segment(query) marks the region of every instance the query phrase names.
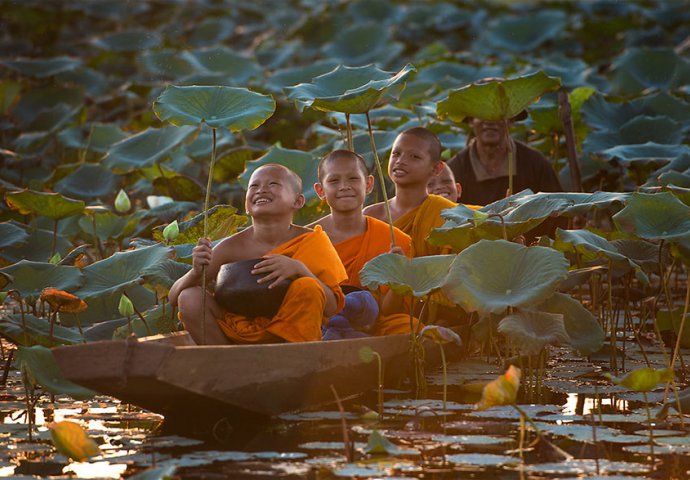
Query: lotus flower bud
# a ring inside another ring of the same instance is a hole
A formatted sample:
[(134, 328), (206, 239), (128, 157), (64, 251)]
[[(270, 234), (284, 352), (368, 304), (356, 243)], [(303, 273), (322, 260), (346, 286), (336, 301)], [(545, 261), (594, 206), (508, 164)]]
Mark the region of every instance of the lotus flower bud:
[(164, 228), (163, 233), (163, 237), (167, 243), (174, 241), (178, 237), (180, 232), (179, 227), (177, 220), (175, 220), (169, 224)]
[(116, 211), (120, 213), (125, 213), (129, 211), (131, 207), (131, 202), (128, 196), (124, 190), (120, 189), (115, 199), (114, 204)]
[(132, 302), (127, 296), (123, 294), (120, 298), (118, 309), (120, 314), (126, 317), (131, 317), (134, 313), (134, 307)]

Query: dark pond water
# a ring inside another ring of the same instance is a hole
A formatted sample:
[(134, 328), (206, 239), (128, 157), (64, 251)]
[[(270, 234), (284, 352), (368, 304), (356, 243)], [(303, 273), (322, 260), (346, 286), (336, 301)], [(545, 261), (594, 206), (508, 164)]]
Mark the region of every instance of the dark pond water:
[[(690, 416), (686, 414), (683, 424), (673, 409), (667, 417), (653, 420), (654, 460), (650, 454), (650, 432), (642, 394), (631, 393), (600, 378), (600, 372), (610, 358), (583, 360), (563, 350), (554, 350), (544, 374), (523, 377), (521, 408), (534, 420), (534, 426), (527, 425), (522, 453), (519, 448), (520, 415), (511, 407), (496, 407), (481, 412), (474, 409), (481, 383), (501, 373), (494, 359), (454, 361), (448, 368), (448, 401), (444, 412), (442, 399), (443, 378), (440, 371), (429, 372), (427, 392), (419, 399), (406, 389), (385, 391), (385, 418), (380, 423), (372, 410), (378, 402), (375, 393), (345, 403), (349, 437), (354, 443), (354, 458), (349, 462), (345, 455), (341, 417), (337, 409), (280, 416), (262, 427), (248, 425), (232, 431), (219, 424), (213, 438), (192, 438), (169, 431), (162, 417), (102, 396), (86, 402), (45, 395), (38, 402), (32, 441), (28, 437), (24, 392), (18, 372), (12, 370), (0, 397), (0, 476), (119, 478), (138, 474), (157, 479), (167, 473), (182, 478), (489, 478), (501, 479), (546, 478), (688, 478), (690, 467)], [(88, 462), (72, 463), (54, 450), (46, 423), (70, 419), (83, 425), (100, 446), (101, 455)], [(626, 370), (646, 365), (639, 352), (628, 343), (626, 351)], [(646, 351), (648, 360), (660, 368), (665, 362), (661, 351), (649, 346)], [(664, 388), (649, 394), (652, 417), (658, 412)], [(549, 441), (534, 443), (536, 426)], [(386, 438), (383, 443), (372, 440), (379, 434)]]

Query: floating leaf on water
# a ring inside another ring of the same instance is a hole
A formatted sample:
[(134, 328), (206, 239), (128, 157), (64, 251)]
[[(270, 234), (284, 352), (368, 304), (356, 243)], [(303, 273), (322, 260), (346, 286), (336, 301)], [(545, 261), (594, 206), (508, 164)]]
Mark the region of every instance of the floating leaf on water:
[(48, 425), (54, 445), (58, 451), (69, 458), (79, 462), (86, 460), (100, 453), (100, 450), (94, 440), (89, 437), (84, 429), (79, 424), (69, 421), (62, 421)]
[(333, 474), (338, 477), (355, 477), (359, 478), (364, 477), (368, 478), (375, 477), (386, 476), (386, 471), (373, 466), (354, 464), (346, 464), (345, 466), (338, 468), (333, 471)]
[(459, 454), (455, 454), (445, 455), (445, 460), (458, 466), (466, 465), (471, 466), (492, 467), (515, 466), (520, 464), (520, 459), (511, 456), (491, 454), (471, 453), (463, 453)]
[[(334, 420), (340, 420), (342, 416), (339, 411), (309, 411), (297, 413), (279, 415), (278, 418), (285, 421), (311, 421)], [(344, 412), (344, 419), (356, 419), (358, 415), (348, 412)]]
[[(178, 466), (172, 465), (162, 466), (164, 467), (151, 468), (147, 469), (129, 477), (128, 478), (132, 480), (162, 480), (166, 479), (173, 478), (176, 470)], [(117, 458), (116, 461), (121, 461), (121, 459)]]
[(440, 442), (446, 444), (456, 444), (460, 446), (465, 445), (475, 446), (492, 445), (499, 445), (510, 444), (515, 442), (514, 438), (489, 435), (435, 435), (431, 437), (431, 441)]
[(298, 460), (306, 458), (308, 455), (302, 452), (276, 452), (269, 451), (265, 452), (256, 452), (252, 454), (254, 458), (269, 460)]
[(601, 459), (597, 462), (592, 459), (586, 459), (582, 460), (572, 460), (556, 463), (546, 463), (526, 465), (524, 471), (537, 474), (564, 475), (571, 474), (575, 475), (590, 474), (594, 474), (598, 471), (602, 473), (646, 473), (650, 471), (650, 466), (643, 464), (623, 461), (617, 462)]

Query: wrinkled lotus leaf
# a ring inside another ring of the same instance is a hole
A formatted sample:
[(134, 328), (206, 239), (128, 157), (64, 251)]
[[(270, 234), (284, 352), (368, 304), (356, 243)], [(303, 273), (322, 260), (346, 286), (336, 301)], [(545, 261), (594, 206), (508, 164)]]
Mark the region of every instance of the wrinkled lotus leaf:
[[(235, 233), (240, 226), (244, 225), (247, 221), (247, 217), (242, 215), (236, 215), (237, 209), (234, 207), (226, 205), (216, 205), (208, 210), (207, 230), (207, 235), (212, 241), (224, 238)], [(180, 232), (177, 238), (170, 245), (196, 244), (199, 238), (203, 238), (203, 221), (204, 215), (201, 213), (187, 221), (179, 223), (179, 228)], [(154, 239), (163, 242), (162, 227), (157, 227), (153, 232)]]
[[(245, 84), (251, 79), (260, 76), (262, 72), (255, 59), (235, 52), (228, 48), (223, 46), (215, 46), (217, 47), (206, 48), (190, 52), (189, 57), (195, 69), (195, 73), (183, 81), (188, 85), (198, 84), (206, 76), (215, 77), (221, 80), (239, 84)], [(257, 127), (251, 128), (247, 127), (241, 127), (252, 129)]]
[[(101, 212), (80, 218), (79, 222), (79, 226), (87, 236), (92, 237), (95, 229), (95, 233), (101, 241), (106, 241), (110, 239), (120, 240), (132, 234), (140, 222), (143, 215), (143, 211), (139, 210), (134, 213), (129, 215), (121, 215), (108, 211)], [(95, 228), (93, 223), (95, 220)]]
[(570, 338), (565, 329), (563, 315), (545, 312), (525, 310), (521, 310), (505, 317), (499, 322), (497, 330), (507, 336), (509, 340), (522, 352), (529, 355), (537, 354), (548, 345), (570, 344)]
[(4, 268), (0, 269), (0, 271), (13, 277), (13, 281), (9, 286), (13, 289), (18, 290), (24, 299), (30, 298), (37, 299), (44, 287), (51, 287), (61, 290), (72, 292), (83, 284), (84, 279), (80, 270), (76, 267), (57, 265), (26, 260), (22, 260)]
[(209, 87), (199, 86), (179, 86), (169, 85), (153, 104), (154, 113), (163, 121), (168, 121), (175, 126), (207, 124), (213, 128), (226, 128), (232, 131), (251, 130), (255, 129), (265, 122), (275, 111), (275, 100), (269, 95), (264, 95), (241, 88), (214, 86)]
[(690, 174), (673, 171), (667, 171), (658, 176), (658, 181), (660, 185), (665, 186), (670, 185), (687, 188), (690, 188)]
[(493, 121), (507, 120), (515, 116), (546, 92), (557, 90), (560, 86), (560, 81), (556, 78), (550, 77), (541, 70), (535, 73), (503, 81), (494, 81), (480, 84), (474, 83), (456, 90), (451, 90), (448, 94), (448, 98), (437, 103), (437, 113), (442, 119), (447, 117), (456, 122), (461, 122), (465, 117), (470, 117)]
[(155, 245), (147, 247), (116, 253), (112, 256), (89, 265), (83, 269), (84, 279), (84, 287), (79, 290), (76, 295), (88, 301), (89, 298), (104, 295), (111, 295), (120, 293), (129, 287), (139, 284), (150, 269), (155, 268), (157, 264), (169, 257), (172, 250), (162, 245)]
[(445, 460), (458, 466), (467, 465), (482, 467), (492, 467), (515, 466), (520, 465), (520, 459), (518, 458), (505, 455), (478, 453), (462, 453), (458, 454), (445, 455)]
[(482, 239), (459, 254), (451, 267), (443, 289), (447, 297), (468, 311), (477, 311), (485, 313), (501, 313), (508, 307), (525, 307), (532, 306), (553, 294), (560, 281), (566, 278), (569, 263), (561, 253), (546, 247), (527, 247), (502, 240), (491, 241)]
[[(532, 464), (525, 466), (525, 471), (530, 473), (546, 475), (576, 475), (604, 473), (646, 473), (650, 471), (650, 466), (645, 464), (620, 461), (611, 461), (603, 459), (596, 461), (593, 459), (574, 459), (561, 462)], [(604, 478), (616, 478), (608, 476)], [(593, 478), (588, 476), (587, 478)]]
[(624, 166), (629, 166), (636, 163), (649, 164), (660, 166), (668, 163), (674, 159), (682, 155), (690, 154), (690, 147), (684, 144), (678, 145), (668, 145), (651, 142), (633, 145), (618, 145), (598, 152), (597, 156), (606, 161), (615, 161)]
[[(550, 105), (536, 105), (530, 109), (530, 115), (534, 130), (544, 135), (549, 135), (555, 132), (563, 134), (563, 124), (559, 112), (559, 106), (555, 104)], [(582, 122), (580, 111), (584, 102), (592, 95), (594, 94), (595, 90), (588, 87), (579, 87), (570, 92), (568, 96), (571, 107), (572, 120), (577, 138), (581, 138), (585, 137), (589, 138), (592, 134), (587, 135), (587, 126)]]
[(54, 185), (54, 189), (59, 193), (80, 199), (87, 200), (101, 199), (112, 195), (118, 188), (120, 181), (120, 177), (109, 170), (98, 164), (85, 163), (68, 175), (64, 177)]
[(251, 176), (256, 169), (266, 164), (274, 163), (286, 166), (302, 178), (303, 187), (303, 191), (307, 204), (320, 201), (313, 188), (313, 184), (318, 182), (317, 170), (317, 166), (319, 162), (319, 157), (309, 152), (305, 152), (298, 150), (286, 149), (279, 146), (273, 146), (266, 154), (256, 160), (247, 163), (245, 171), (240, 175), (239, 180), (240, 185), (246, 190)]
[(331, 43), (325, 47), (324, 51), (326, 58), (334, 58), (344, 64), (358, 66), (379, 62), (390, 63), (397, 58), (404, 48), (402, 43), (390, 41), (390, 29), (374, 22), (363, 22), (351, 26), (339, 32)]
[(340, 66), (326, 74), (313, 78), (311, 83), (304, 83), (285, 89), (288, 94), (288, 99), (295, 101), (297, 108), (301, 111), (307, 107), (329, 112), (340, 112), (354, 114), (367, 112), (375, 107), (383, 97), (397, 98), (404, 87), (406, 79), (416, 69), (409, 64), (395, 74), (378, 69), (373, 64), (362, 67), (348, 67)]
[(203, 197), (204, 193), (204, 187), (196, 180), (188, 176), (182, 175), (175, 175), (171, 177), (158, 177), (153, 181), (153, 185), (158, 194), (168, 196), (179, 201), (193, 201)]
[(188, 265), (169, 259), (167, 259), (151, 267), (143, 276), (146, 283), (158, 287), (169, 290), (173, 283), (181, 277), (192, 268)]
[(77, 400), (87, 400), (93, 397), (97, 393), (78, 385), (68, 380), (62, 375), (51, 350), (43, 346), (38, 345), (31, 347), (18, 347), (16, 354), (16, 360), (23, 371), (27, 372), (31, 382), (38, 385), (48, 392), (55, 395), (64, 394), (68, 395)]
[(427, 295), (442, 286), (446, 277), (449, 268), (455, 257), (454, 255), (440, 255), (423, 257), (409, 258), (402, 255), (386, 253), (378, 256), (369, 261), (360, 272), (360, 281), (365, 287), (375, 290), (384, 285), (389, 287), (399, 295), (411, 295), (418, 298)]
[(568, 295), (560, 293), (554, 293), (551, 297), (536, 307), (536, 310), (563, 315), (563, 321), (565, 330), (569, 338), (569, 344), (574, 348), (584, 354), (590, 354), (598, 351), (602, 348), (605, 338), (605, 334), (600, 324), (590, 311), (585, 308), (581, 303)]
[(635, 95), (648, 89), (671, 90), (690, 83), (690, 61), (676, 53), (672, 48), (631, 48), (626, 51), (611, 64), (611, 87), (614, 92), (620, 95)]
[(128, 52), (135, 52), (145, 50), (157, 46), (161, 41), (158, 35), (151, 31), (135, 30), (124, 31), (116, 32), (94, 40), (93, 43), (95, 46), (104, 50), (123, 53)]
[(645, 367), (633, 371), (621, 378), (617, 378), (609, 373), (603, 375), (615, 384), (637, 392), (648, 392), (655, 388), (657, 384), (671, 382), (674, 376), (673, 370), (669, 369), (661, 369), (657, 370), (649, 367)]
[(13, 209), (17, 210), (23, 215), (39, 215), (47, 217), (53, 220), (59, 220), (70, 216), (77, 215), (83, 212), (86, 204), (81, 200), (77, 200), (66, 197), (58, 193), (45, 193), (26, 189), (18, 192), (8, 192), (5, 196), (7, 204)]
[(270, 75), (266, 81), (266, 87), (276, 93), (282, 93), (284, 88), (303, 83), (307, 83), (313, 78), (327, 73), (334, 69), (339, 64), (333, 60), (320, 60), (307, 65), (288, 68), (277, 70)]
[(651, 142), (657, 144), (679, 144), (683, 137), (683, 125), (666, 116), (637, 116), (630, 120), (618, 129), (614, 131), (595, 132), (588, 135), (583, 144), (583, 150), (589, 152), (601, 152), (619, 146), (626, 146)]
[(488, 28), (484, 30), (483, 38), (492, 46), (514, 52), (530, 52), (539, 47), (544, 43), (557, 37), (566, 29), (567, 15), (564, 11), (556, 10), (540, 10), (528, 15), (503, 15), (489, 22)]
[(84, 62), (80, 59), (64, 56), (40, 59), (26, 59), (4, 60), (0, 61), (1, 64), (22, 74), (22, 75), (31, 76), (39, 78), (44, 78), (52, 76), (62, 72), (72, 70), (80, 66)]
[(2, 222), (0, 225), (0, 248), (5, 248), (13, 246), (25, 244), (28, 241), (29, 235), (24, 229), (13, 223), (7, 222)]
[(84, 340), (82, 336), (76, 328), (70, 328), (59, 325), (54, 325), (53, 330), (52, 341), (50, 335), (50, 325), (48, 320), (44, 318), (39, 318), (29, 314), (25, 314), (23, 321), (20, 314), (14, 314), (0, 317), (0, 334), (12, 342), (17, 345), (28, 346), (42, 345), (48, 347), (56, 345), (70, 345), (82, 343)]
[(658, 272), (659, 254), (659, 246), (646, 240), (636, 239), (617, 239), (610, 242), (618, 252), (630, 261), (633, 262), (649, 272), (653, 271)]
[[(54, 236), (52, 231), (40, 229), (25, 228), (25, 230), (29, 235), (26, 242), (18, 244), (12, 247), (7, 247), (0, 250), (0, 257), (4, 258), (12, 262), (17, 262), (21, 260), (31, 260), (41, 262), (48, 260), (52, 254), (52, 244)], [(64, 255), (72, 248), (72, 242), (65, 235), (58, 234), (55, 239), (56, 243), (55, 252)], [(24, 228), (23, 224), (12, 221), (10, 223), (20, 228)], [(70, 220), (65, 220), (62, 222), (67, 222)]]
[(178, 128), (172, 127), (165, 127), (160, 129), (149, 128), (115, 144), (111, 147), (103, 161), (104, 166), (113, 170), (118, 173), (126, 173), (164, 161), (184, 142), (189, 140), (198, 129), (190, 125)]
[(633, 193), (625, 208), (612, 217), (615, 223), (620, 229), (633, 233), (642, 238), (649, 240), (675, 240), (690, 236), (690, 208), (669, 192), (663, 192), (656, 194)]
[[(521, 211), (522, 218), (543, 215), (546, 211), (564, 216), (583, 215), (595, 209), (599, 210), (616, 211), (622, 208), (628, 200), (631, 194), (626, 192), (608, 192), (599, 191), (592, 193), (548, 193), (544, 192), (528, 195), (519, 194), (505, 199), (513, 207), (520, 205), (525, 207), (530, 206)], [(500, 211), (501, 200), (480, 209), (484, 211)]]
[(63, 130), (57, 137), (65, 147), (76, 149), (84, 149), (100, 153), (105, 153), (111, 145), (128, 137), (128, 135), (117, 126), (113, 124), (95, 123), (92, 123)]

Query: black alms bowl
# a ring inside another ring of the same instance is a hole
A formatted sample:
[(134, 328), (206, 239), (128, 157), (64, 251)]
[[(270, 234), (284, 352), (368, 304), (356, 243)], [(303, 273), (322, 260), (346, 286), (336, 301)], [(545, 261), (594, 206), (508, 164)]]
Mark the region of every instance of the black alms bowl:
[(262, 277), (251, 273), (255, 265), (264, 259), (259, 258), (235, 262), (222, 265), (217, 276), (215, 292), (215, 300), (227, 311), (249, 317), (271, 317), (275, 316), (288, 290), (291, 280), (283, 281), (272, 288), (268, 289), (269, 282), (260, 284), (256, 281)]

